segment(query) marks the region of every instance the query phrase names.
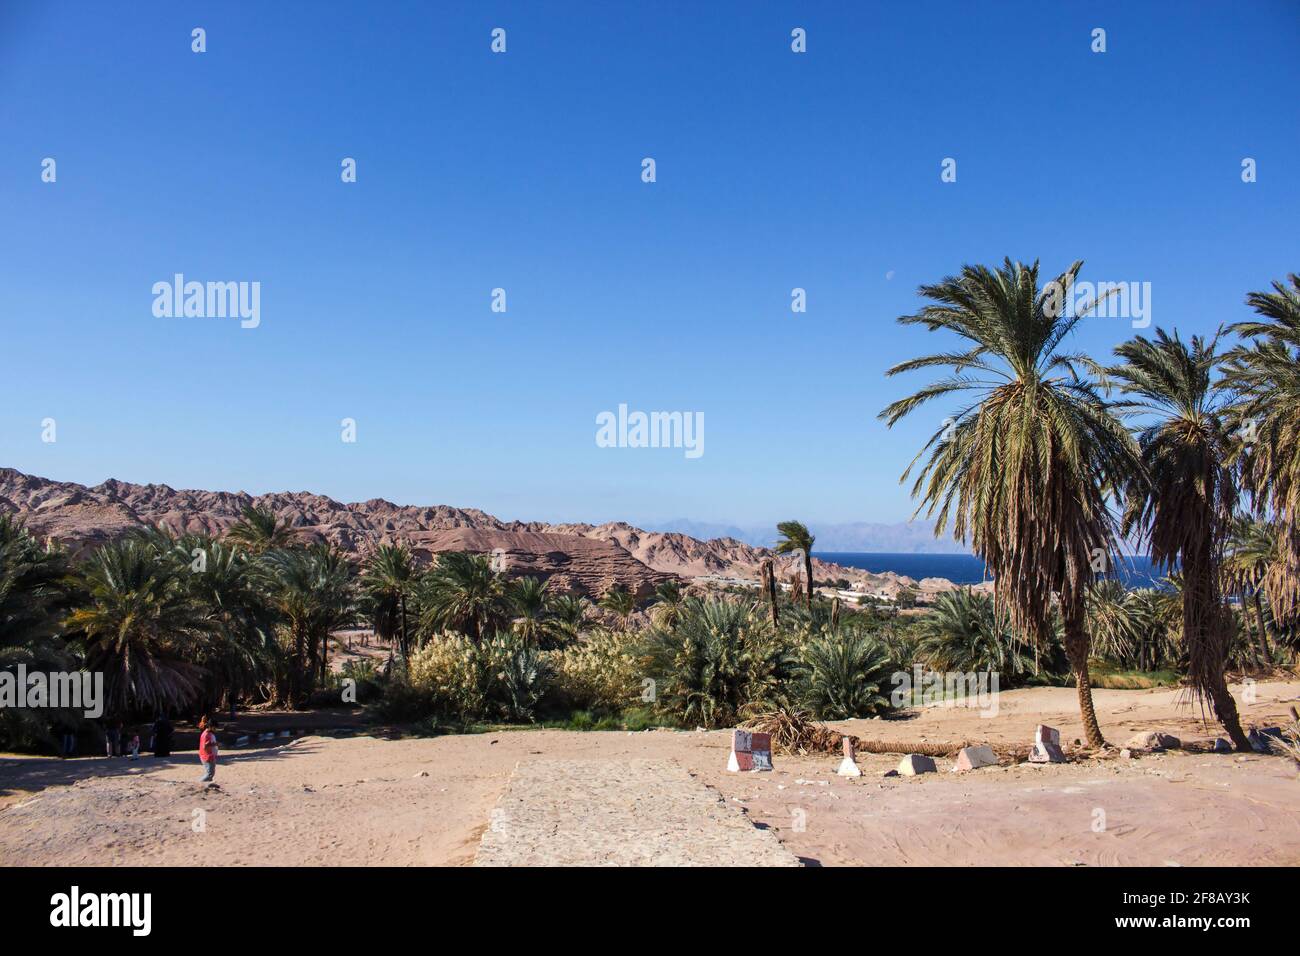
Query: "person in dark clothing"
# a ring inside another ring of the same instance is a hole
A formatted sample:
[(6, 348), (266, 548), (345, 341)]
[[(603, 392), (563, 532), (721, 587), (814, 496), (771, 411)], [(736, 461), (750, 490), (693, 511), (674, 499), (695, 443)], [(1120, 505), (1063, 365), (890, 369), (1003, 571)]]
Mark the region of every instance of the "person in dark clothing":
[(106, 756), (110, 758), (118, 755), (120, 746), (120, 730), (118, 724), (110, 722), (106, 730)]
[(158, 713), (152, 728), (153, 740), (153, 749), (155, 757), (169, 757), (172, 744), (173, 726), (164, 714)]

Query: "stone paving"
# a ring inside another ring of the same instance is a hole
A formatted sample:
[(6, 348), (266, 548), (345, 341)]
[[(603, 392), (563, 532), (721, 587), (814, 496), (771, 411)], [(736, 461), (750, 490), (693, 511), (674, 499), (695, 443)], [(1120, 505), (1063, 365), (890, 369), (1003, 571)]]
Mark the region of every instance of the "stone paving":
[(799, 860), (769, 831), (756, 828), (739, 808), (726, 804), (722, 797), (674, 764), (650, 761), (552, 760), (523, 761), (516, 767), (483, 835), (474, 865), (478, 866), (799, 866)]

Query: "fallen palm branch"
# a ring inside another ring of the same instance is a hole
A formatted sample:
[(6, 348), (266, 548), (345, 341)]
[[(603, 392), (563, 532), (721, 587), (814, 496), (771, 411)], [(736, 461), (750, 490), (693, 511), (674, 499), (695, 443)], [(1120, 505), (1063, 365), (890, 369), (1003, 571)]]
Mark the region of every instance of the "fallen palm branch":
[(1295, 707), (1290, 707), (1290, 714), (1293, 722), (1282, 730), (1282, 737), (1270, 739), (1270, 745), (1273, 751), (1282, 756), (1290, 757), (1300, 770), (1300, 716)]
[(837, 754), (842, 751), (843, 741), (848, 736), (858, 752), (881, 754), (916, 754), (933, 757), (947, 757), (967, 746), (967, 742), (946, 743), (869, 740), (841, 733), (816, 720), (807, 711), (783, 708), (756, 715), (741, 726), (747, 729), (770, 734), (774, 751), (778, 753), (805, 755), (818, 753)]

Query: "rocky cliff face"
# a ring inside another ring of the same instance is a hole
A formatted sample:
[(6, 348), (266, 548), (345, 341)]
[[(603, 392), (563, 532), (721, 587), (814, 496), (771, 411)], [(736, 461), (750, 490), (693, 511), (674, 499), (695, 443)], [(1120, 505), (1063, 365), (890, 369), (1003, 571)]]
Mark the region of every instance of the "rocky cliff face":
[[(33, 476), (0, 467), (0, 513), (16, 514), (33, 532), (76, 548), (91, 547), (140, 527), (165, 524), (175, 532), (201, 532), (219, 536), (238, 520), (245, 506), (268, 507), (298, 530), (304, 540), (327, 540), (361, 561), (382, 542), (404, 542), (425, 560), (442, 551), (501, 552), (506, 570), (516, 574), (534, 574), (555, 580), (555, 586), (598, 597), (616, 585), (644, 597), (663, 579), (710, 576), (757, 579), (759, 563), (772, 552), (728, 537), (704, 541), (679, 533), (648, 532), (619, 521), (600, 525), (502, 521), (482, 511), (444, 506), (400, 506), (382, 499), (347, 504), (304, 491), (259, 495), (172, 489), (165, 485), (136, 485), (111, 479), (92, 487)], [(917, 582), (892, 574), (877, 575), (816, 561), (814, 570), (819, 580), (844, 578), (864, 584), (871, 593), (890, 594)], [(944, 590), (950, 583), (927, 578), (923, 592)], [(793, 570), (789, 558), (778, 558), (778, 574), (786, 578)]]

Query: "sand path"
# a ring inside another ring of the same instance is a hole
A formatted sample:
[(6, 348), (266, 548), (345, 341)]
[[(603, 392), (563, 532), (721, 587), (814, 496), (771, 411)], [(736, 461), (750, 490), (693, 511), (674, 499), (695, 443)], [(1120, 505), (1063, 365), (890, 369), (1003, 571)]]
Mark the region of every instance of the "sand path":
[(519, 764), (497, 806), (492, 811), (475, 862), (479, 866), (799, 866), (798, 859), (768, 831), (756, 828), (737, 810), (674, 764), (637, 760), (618, 762), (595, 760), (537, 760)]
[[(199, 787), (197, 759), (188, 752), (166, 761), (0, 759), (0, 864), (109, 865), (378, 865), (471, 864), (516, 766), (555, 761), (597, 761), (601, 780), (638, 780), (642, 762), (690, 775), (808, 864), (1300, 865), (1300, 786), (1293, 763), (1276, 757), (1183, 753), (1047, 767), (989, 768), (969, 774), (940, 773), (917, 778), (883, 778), (898, 758), (865, 754), (860, 760), (865, 776), (852, 781), (834, 776), (835, 758), (778, 758), (771, 774), (727, 774), (727, 733), (519, 731), (425, 739), (303, 737), (285, 746), (223, 755), (216, 791)], [(933, 708), (910, 720), (845, 722), (863, 736), (1027, 742), (1038, 719), (1058, 722), (1067, 744), (1078, 731), (1068, 688), (1003, 692), (997, 718)], [(1176, 692), (1100, 691), (1096, 697), (1104, 731), (1120, 744), (1129, 730), (1170, 729), (1186, 739), (1216, 735), (1178, 707)], [(1247, 723), (1276, 723), (1300, 690), (1300, 683), (1260, 684), (1241, 704)]]

